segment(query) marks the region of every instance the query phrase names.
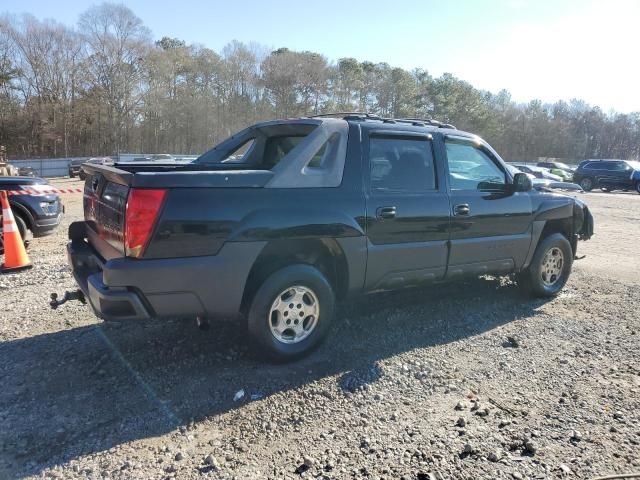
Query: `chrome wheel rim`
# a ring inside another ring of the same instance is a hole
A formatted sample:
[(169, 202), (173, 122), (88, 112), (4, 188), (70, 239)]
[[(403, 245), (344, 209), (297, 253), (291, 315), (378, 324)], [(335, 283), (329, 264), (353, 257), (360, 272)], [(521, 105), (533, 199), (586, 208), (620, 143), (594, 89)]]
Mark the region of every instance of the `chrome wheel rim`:
[(544, 285), (548, 287), (554, 286), (561, 278), (564, 264), (564, 256), (561, 250), (557, 247), (553, 247), (547, 251), (542, 261), (541, 274), (541, 278)]
[(308, 287), (297, 285), (286, 289), (277, 296), (272, 304), (267, 320), (269, 324), (270, 330), (275, 339), (283, 343), (292, 344), (299, 343), (308, 337), (317, 326), (320, 310), (319, 302), (315, 292)]
[(581, 187), (585, 190), (586, 190), (592, 187), (592, 182), (590, 179), (586, 178), (581, 181)]

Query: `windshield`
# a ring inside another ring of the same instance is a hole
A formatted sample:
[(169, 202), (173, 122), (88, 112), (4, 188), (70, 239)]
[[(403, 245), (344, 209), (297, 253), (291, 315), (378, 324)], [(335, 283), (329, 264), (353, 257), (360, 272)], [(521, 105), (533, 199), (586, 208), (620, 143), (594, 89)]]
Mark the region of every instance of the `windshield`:
[(558, 162), (556, 162), (555, 165), (558, 169), (559, 168), (571, 169), (572, 167), (564, 163)]

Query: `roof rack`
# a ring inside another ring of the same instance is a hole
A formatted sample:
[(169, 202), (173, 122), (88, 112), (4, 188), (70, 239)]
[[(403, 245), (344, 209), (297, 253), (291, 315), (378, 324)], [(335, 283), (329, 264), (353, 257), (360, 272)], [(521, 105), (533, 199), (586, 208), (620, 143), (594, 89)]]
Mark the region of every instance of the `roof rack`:
[(388, 118), (367, 112), (361, 112), (353, 111), (351, 112), (337, 112), (314, 115), (308, 118), (331, 117), (339, 117), (344, 119), (375, 120), (381, 121), (385, 123), (407, 123), (416, 126), (424, 126), (426, 125), (435, 126), (439, 128), (456, 129), (455, 126), (447, 123), (443, 123), (433, 119), (413, 118)]
[(429, 119), (417, 118), (410, 117), (408, 118), (396, 119), (400, 121), (422, 122), (426, 124), (439, 127), (439, 128), (456, 129), (454, 125), (446, 123), (441, 122), (433, 119)]
[(353, 118), (355, 117), (359, 118), (382, 119), (378, 115), (367, 112), (362, 112), (353, 111), (349, 112), (336, 112), (321, 114), (313, 115), (308, 118), (331, 117)]

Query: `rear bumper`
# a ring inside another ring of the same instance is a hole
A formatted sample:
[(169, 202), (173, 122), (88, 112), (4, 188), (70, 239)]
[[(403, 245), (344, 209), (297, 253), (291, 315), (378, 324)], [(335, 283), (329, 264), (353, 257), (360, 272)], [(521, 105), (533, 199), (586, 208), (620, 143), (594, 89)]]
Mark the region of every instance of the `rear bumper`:
[(134, 320), (158, 317), (200, 316), (229, 318), (239, 316), (243, 292), (250, 269), (266, 242), (240, 242), (226, 244), (216, 256), (139, 260), (124, 257), (104, 261), (82, 235), (85, 230), (84, 222), (75, 222), (70, 226), (69, 233), (70, 241), (67, 246), (68, 260), (77, 283), (89, 301), (97, 316), (106, 320)]

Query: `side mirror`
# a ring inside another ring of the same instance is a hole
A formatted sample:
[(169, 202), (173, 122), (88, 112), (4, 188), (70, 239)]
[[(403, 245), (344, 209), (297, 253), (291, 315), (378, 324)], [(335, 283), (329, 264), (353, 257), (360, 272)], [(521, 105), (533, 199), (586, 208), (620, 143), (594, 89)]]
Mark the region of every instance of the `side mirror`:
[(531, 180), (526, 173), (519, 172), (514, 175), (513, 180), (513, 192), (523, 192), (530, 191), (533, 185)]

